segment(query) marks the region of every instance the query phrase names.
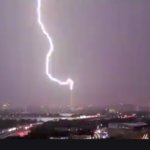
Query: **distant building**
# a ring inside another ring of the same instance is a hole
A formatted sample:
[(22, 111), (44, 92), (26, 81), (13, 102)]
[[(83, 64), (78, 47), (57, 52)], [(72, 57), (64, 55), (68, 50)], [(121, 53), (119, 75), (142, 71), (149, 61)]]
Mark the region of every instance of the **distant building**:
[(53, 140), (57, 139), (62, 140), (69, 139), (69, 137), (49, 137), (49, 139)]
[(112, 108), (110, 108), (109, 111), (109, 113), (116, 113), (117, 112), (116, 109)]
[(6, 103), (4, 104), (2, 104), (1, 109), (3, 111), (11, 109), (10, 108), (10, 104)]
[(90, 135), (73, 135), (69, 138), (74, 139), (92, 139), (92, 136)]
[(58, 115), (61, 115), (59, 116), (66, 117), (71, 117), (73, 115), (69, 113), (62, 113)]
[(110, 123), (108, 124), (108, 128), (111, 128), (116, 129), (114, 128), (119, 129), (117, 128), (124, 129), (130, 129), (143, 128), (148, 126), (149, 125), (143, 122), (137, 122), (135, 123)]
[(134, 123), (109, 123), (108, 126), (109, 135), (112, 137), (116, 137), (128, 139), (141, 139), (144, 134), (148, 133), (148, 124), (147, 124), (143, 122), (136, 122)]
[(94, 132), (93, 140), (94, 139), (105, 139), (109, 138), (109, 136), (107, 128), (100, 128), (98, 125), (96, 129)]
[(136, 110), (136, 106), (131, 104), (124, 104), (123, 106), (122, 104), (121, 110), (122, 112), (135, 111)]

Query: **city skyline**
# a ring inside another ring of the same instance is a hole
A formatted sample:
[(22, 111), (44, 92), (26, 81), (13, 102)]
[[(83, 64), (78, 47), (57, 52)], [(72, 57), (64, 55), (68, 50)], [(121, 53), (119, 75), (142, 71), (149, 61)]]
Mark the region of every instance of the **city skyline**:
[[(42, 7), (43, 20), (48, 31), (54, 39), (55, 53), (52, 59), (52, 71), (55, 76), (63, 80), (70, 76), (75, 80), (75, 87), (73, 95), (76, 104), (85, 104), (102, 105), (122, 102), (142, 104), (149, 102), (150, 98), (149, 89), (150, 91), (150, 72), (149, 68), (150, 44), (148, 40), (150, 36), (149, 28), (150, 24), (150, 20), (149, 16), (150, 10), (150, 2), (145, 0), (141, 2), (140, 0), (134, 1), (126, 1), (110, 0), (106, 1), (78, 0), (65, 0), (61, 1), (51, 0), (52, 1), (43, 0), (43, 9)], [(0, 1), (0, 17), (1, 21), (0, 30), (0, 71), (1, 75), (0, 80), (0, 101), (5, 101), (18, 104), (30, 104), (67, 105), (69, 104), (70, 92), (67, 87), (62, 87), (50, 81), (45, 75), (45, 57), (48, 47), (48, 42), (42, 34), (37, 23), (36, 10), (36, 1), (5, 0), (7, 1)]]

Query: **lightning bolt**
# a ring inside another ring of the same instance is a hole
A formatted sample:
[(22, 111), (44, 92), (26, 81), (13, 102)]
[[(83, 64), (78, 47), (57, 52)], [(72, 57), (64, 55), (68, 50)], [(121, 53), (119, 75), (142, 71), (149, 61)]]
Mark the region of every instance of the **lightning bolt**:
[(42, 24), (41, 13), (41, 0), (37, 0), (37, 18), (38, 24), (39, 24), (41, 29), (43, 33), (46, 37), (48, 39), (49, 45), (49, 50), (46, 56), (45, 68), (46, 74), (50, 80), (59, 84), (60, 85), (66, 86), (68, 85), (70, 90), (72, 91), (74, 86), (74, 82), (73, 80), (69, 78), (65, 81), (62, 81), (52, 76), (49, 70), (49, 65), (50, 61), (49, 63), (50, 57), (51, 57), (53, 52), (54, 52), (54, 47), (52, 39), (49, 34), (46, 30), (46, 29), (43, 23)]

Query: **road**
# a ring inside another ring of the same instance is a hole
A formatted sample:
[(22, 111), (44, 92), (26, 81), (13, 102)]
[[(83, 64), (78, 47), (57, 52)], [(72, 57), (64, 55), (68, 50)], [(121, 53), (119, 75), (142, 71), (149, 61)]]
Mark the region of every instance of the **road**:
[(14, 127), (7, 129), (1, 131), (0, 135), (0, 139), (5, 139), (9, 137), (16, 136), (23, 137), (29, 134), (32, 128), (41, 124), (42, 123), (36, 123), (32, 124), (25, 125)]

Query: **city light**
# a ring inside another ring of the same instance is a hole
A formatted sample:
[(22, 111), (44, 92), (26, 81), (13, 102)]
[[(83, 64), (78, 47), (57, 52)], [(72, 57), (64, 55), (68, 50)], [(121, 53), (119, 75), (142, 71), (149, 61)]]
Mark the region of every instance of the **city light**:
[(148, 134), (144, 134), (142, 138), (144, 140), (150, 139), (149, 138)]
[(52, 39), (49, 34), (46, 30), (46, 29), (42, 21), (41, 16), (41, 0), (37, 0), (37, 18), (38, 24), (39, 24), (44, 35), (45, 35), (48, 40), (49, 44), (49, 50), (46, 56), (45, 68), (46, 74), (49, 78), (50, 80), (59, 84), (60, 85), (68, 85), (71, 91), (72, 90), (73, 90), (74, 85), (74, 81), (73, 80), (69, 78), (65, 81), (62, 81), (58, 79), (53, 77), (49, 70), (49, 66), (50, 56), (51, 58), (53, 51), (54, 53), (54, 45)]
[(8, 129), (8, 132), (11, 132), (17, 130), (17, 128), (15, 127)]

